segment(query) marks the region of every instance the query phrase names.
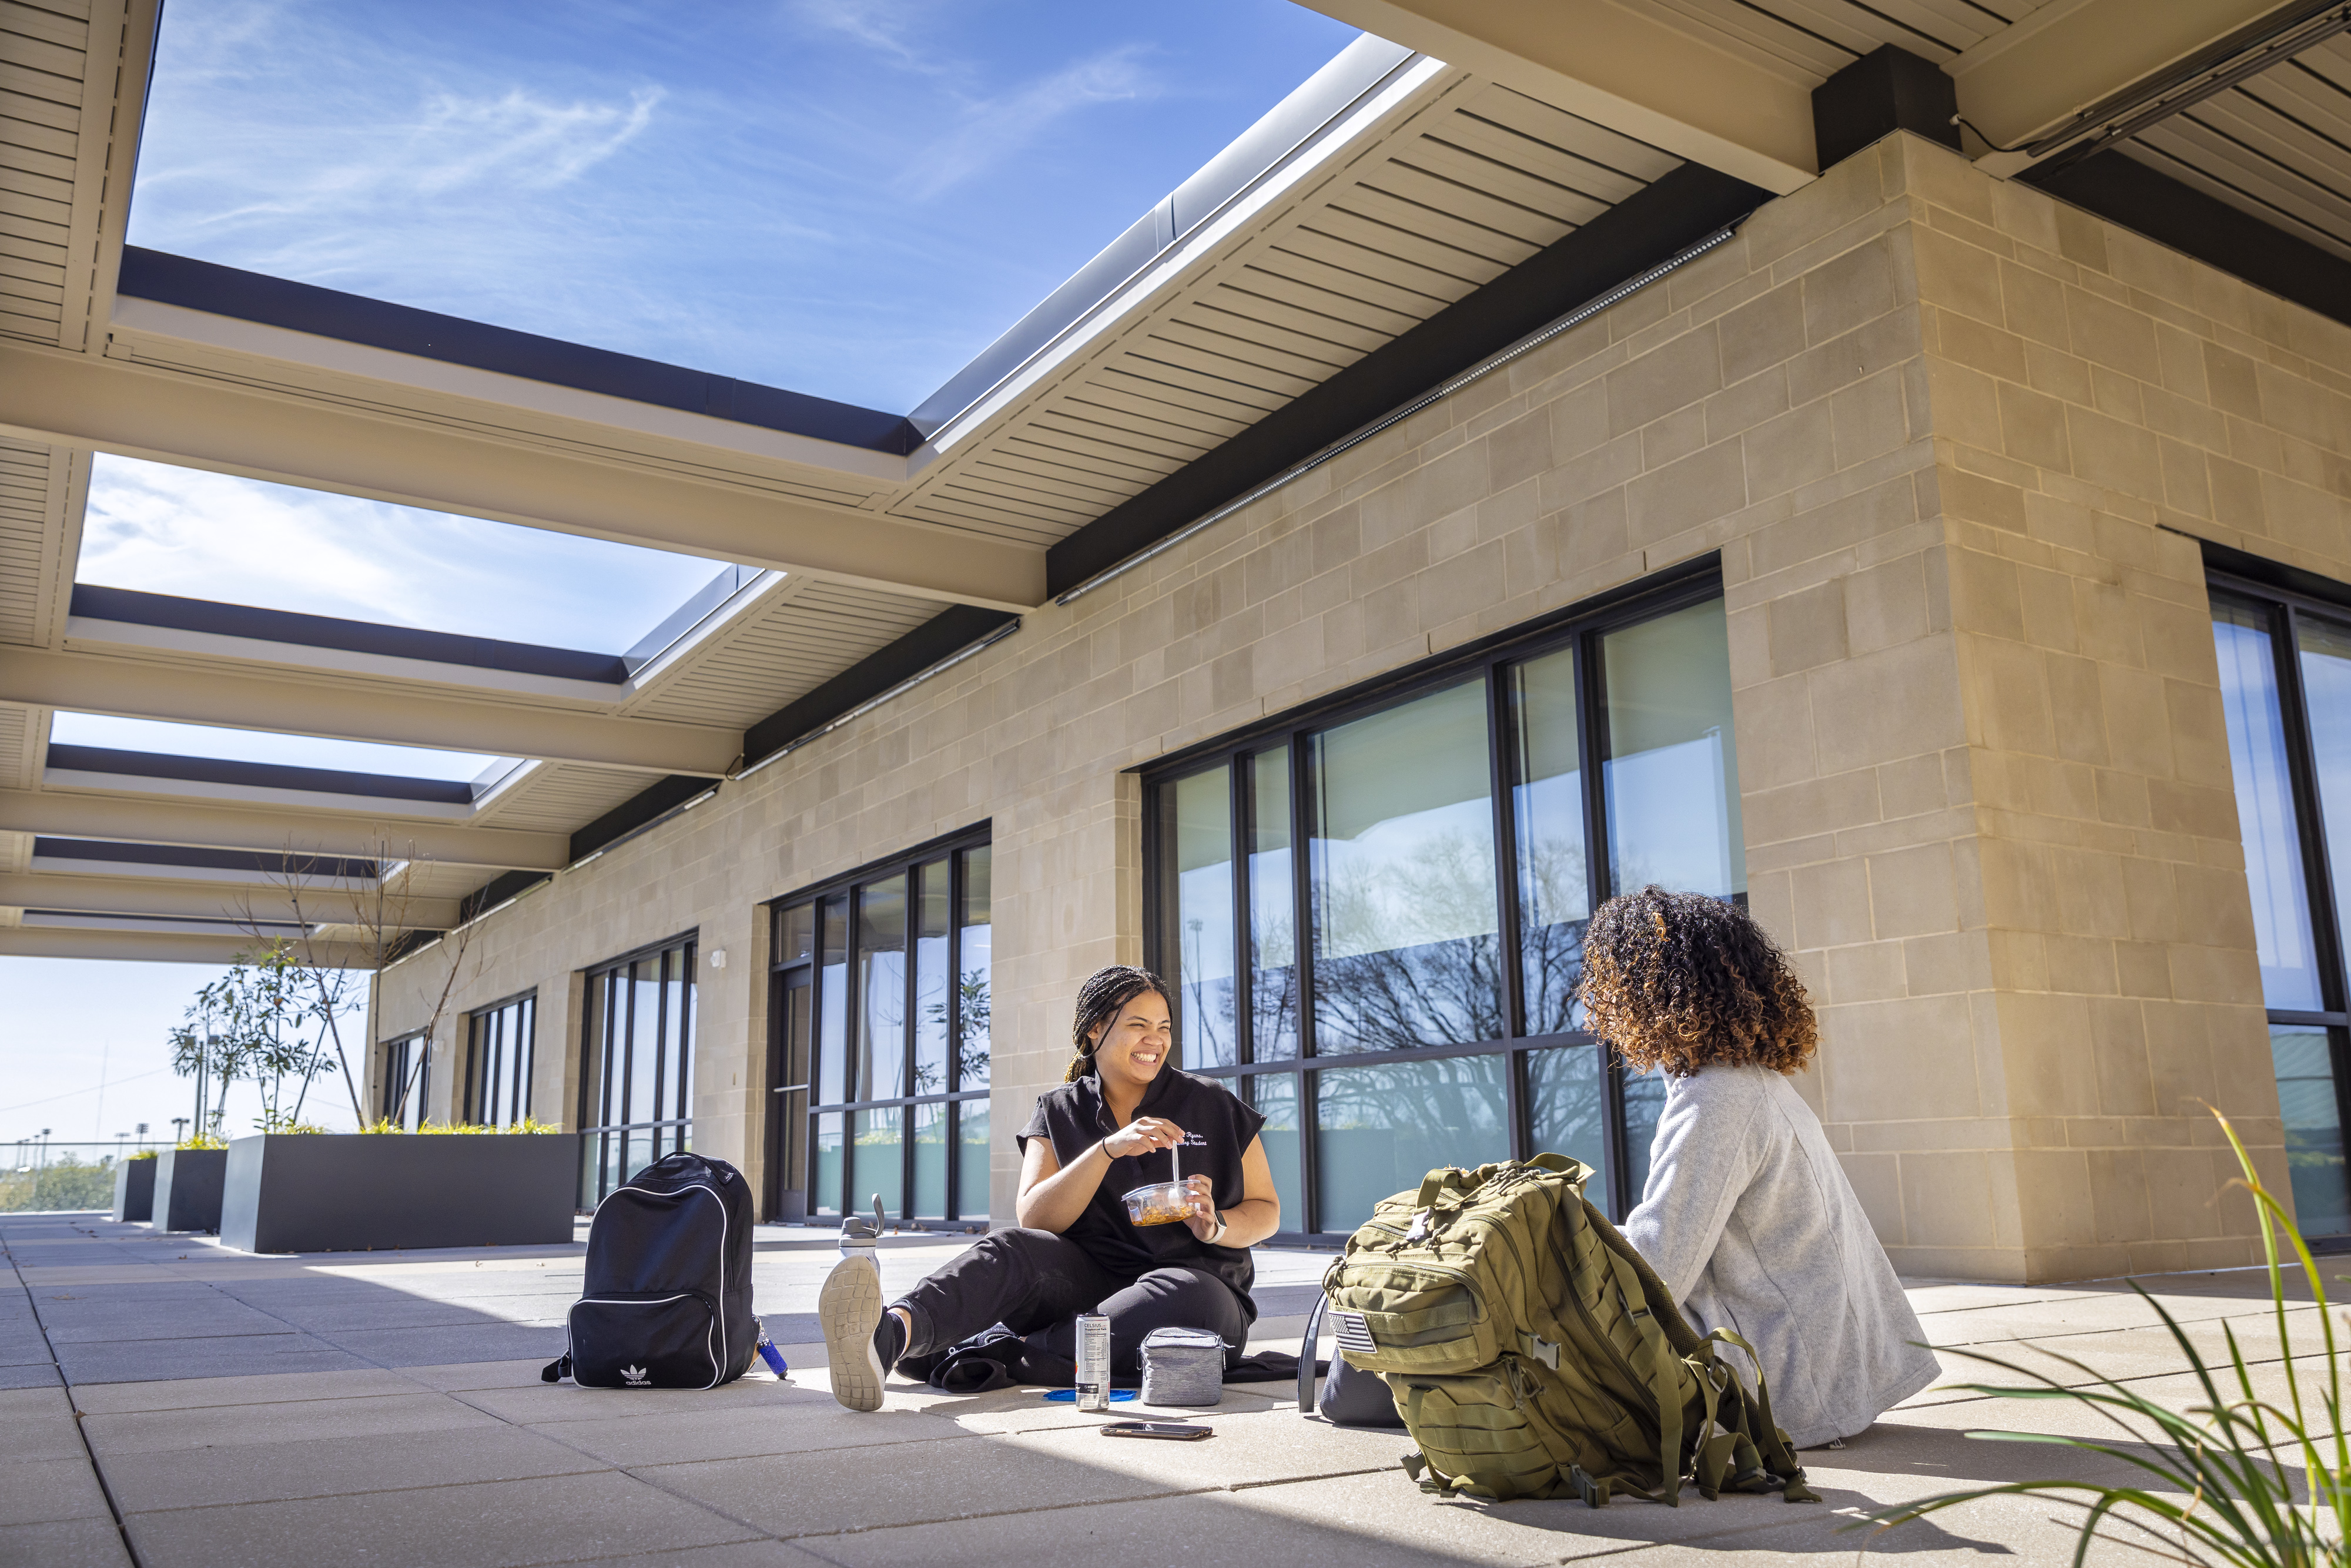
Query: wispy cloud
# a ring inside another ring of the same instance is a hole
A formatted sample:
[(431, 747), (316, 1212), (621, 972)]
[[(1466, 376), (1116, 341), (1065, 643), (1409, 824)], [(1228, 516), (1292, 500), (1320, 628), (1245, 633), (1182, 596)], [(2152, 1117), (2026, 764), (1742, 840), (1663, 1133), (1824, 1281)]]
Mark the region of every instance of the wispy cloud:
[(717, 564), (696, 558), (102, 454), (94, 465), (76, 580), (153, 592), (605, 653), (621, 653), (716, 574)]
[(220, 211), (212, 221), (235, 225), (262, 213), (287, 215), (372, 210), (404, 200), (513, 190), (550, 191), (569, 183), (615, 154), (646, 130), (665, 93), (657, 88), (634, 90), (624, 102), (548, 102), (517, 88), (495, 98), (438, 92), (425, 102), (412, 124), (378, 127), (363, 157), (322, 165), (274, 192), (267, 200)]
[(1286, 0), (1191, 0), (1180, 6), (1105, 5), (1100, 0), (598, 0), (543, 8), (443, 0), (356, 7), (283, 0), (172, 0), (167, 9), (131, 218), (133, 244), (887, 409), (910, 407), (1351, 37), (1352, 30)]
[(819, 33), (834, 34), (862, 45), (897, 67), (929, 74), (949, 69), (947, 64), (927, 54), (915, 43), (935, 6), (920, 0), (799, 0), (791, 8), (792, 15), (804, 26)]
[(927, 147), (900, 185), (906, 193), (923, 200), (935, 196), (1038, 142), (1052, 128), (1086, 107), (1155, 97), (1161, 87), (1138, 63), (1144, 47), (1130, 45), (1098, 53), (1005, 96), (975, 103), (954, 130)]
[(638, 137), (651, 122), (665, 91), (655, 87), (632, 91), (625, 107), (613, 103), (549, 104), (517, 88), (493, 101), (441, 94), (431, 102), (409, 146), (414, 185), (434, 193), (487, 180), (512, 183), (528, 189), (550, 189), (568, 183)]

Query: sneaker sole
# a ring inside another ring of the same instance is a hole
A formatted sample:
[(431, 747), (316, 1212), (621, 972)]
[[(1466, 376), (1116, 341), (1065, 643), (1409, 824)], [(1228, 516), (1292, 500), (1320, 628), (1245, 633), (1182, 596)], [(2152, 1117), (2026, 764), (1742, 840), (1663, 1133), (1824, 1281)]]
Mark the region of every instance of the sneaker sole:
[(883, 1372), (872, 1343), (883, 1309), (878, 1267), (871, 1258), (845, 1257), (830, 1274), (820, 1293), (819, 1312), (827, 1347), (831, 1387), (838, 1402), (849, 1409), (871, 1412), (882, 1407), (883, 1394)]

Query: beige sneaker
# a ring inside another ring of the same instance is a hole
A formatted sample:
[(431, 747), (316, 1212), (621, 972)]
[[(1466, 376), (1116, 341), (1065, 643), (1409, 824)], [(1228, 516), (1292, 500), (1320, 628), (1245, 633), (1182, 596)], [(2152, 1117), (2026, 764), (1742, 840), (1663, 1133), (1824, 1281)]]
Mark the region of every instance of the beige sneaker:
[(860, 1251), (843, 1257), (828, 1277), (820, 1293), (819, 1312), (827, 1347), (832, 1391), (840, 1404), (852, 1410), (874, 1411), (883, 1406), (884, 1373), (874, 1342), (883, 1308), (878, 1265), (870, 1253)]

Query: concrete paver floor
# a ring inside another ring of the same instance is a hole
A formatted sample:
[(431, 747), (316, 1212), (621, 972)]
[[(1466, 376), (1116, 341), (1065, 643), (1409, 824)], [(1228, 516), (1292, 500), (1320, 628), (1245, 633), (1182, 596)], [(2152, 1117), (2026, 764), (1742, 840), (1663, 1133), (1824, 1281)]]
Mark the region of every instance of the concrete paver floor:
[[(1859, 1512), (1973, 1482), (2097, 1473), (2095, 1457), (2043, 1447), (1970, 1441), (1971, 1428), (2090, 1432), (2075, 1407), (1930, 1389), (1842, 1448), (1805, 1454), (1821, 1507), (1756, 1496), (1590, 1510), (1579, 1502), (1442, 1503), (1421, 1495), (1396, 1466), (1408, 1440), (1301, 1418), (1285, 1387), (1229, 1386), (1200, 1445), (1102, 1441), (1095, 1418), (1020, 1389), (964, 1398), (893, 1382), (883, 1411), (853, 1415), (831, 1399), (812, 1308), (835, 1251), (821, 1233), (761, 1228), (755, 1274), (756, 1302), (792, 1369), (705, 1393), (592, 1391), (539, 1382), (580, 1279), (580, 1246), (264, 1258), (84, 1213), (0, 1218), (0, 1564), (75, 1565), (671, 1563), (702, 1565), (953, 1563), (1552, 1563), (1611, 1555), (1635, 1568), (1745, 1553), (2070, 1557), (2074, 1531), (2052, 1502), (1998, 1499), (1877, 1534), (1846, 1530)], [(2197, 1397), (2146, 1305), (2116, 1281), (2032, 1288), (1922, 1284), (1911, 1293), (1935, 1343), (2030, 1358), (2039, 1347), (2077, 1355), (2182, 1408)], [(2241, 1270), (2146, 1281), (2212, 1346), (2228, 1324), (2270, 1383), (2283, 1377), (2262, 1276)], [(1258, 1348), (1292, 1348), (1329, 1255), (1261, 1249)], [(884, 1285), (900, 1291), (967, 1242), (914, 1235), (883, 1241)], [(1954, 1379), (1987, 1374), (1946, 1351)]]

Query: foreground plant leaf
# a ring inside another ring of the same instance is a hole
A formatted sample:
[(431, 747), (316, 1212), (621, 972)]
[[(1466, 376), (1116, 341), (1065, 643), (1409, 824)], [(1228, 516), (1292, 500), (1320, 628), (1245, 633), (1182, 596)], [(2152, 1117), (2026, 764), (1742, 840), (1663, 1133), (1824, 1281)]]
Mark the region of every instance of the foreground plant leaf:
[[(2351, 1561), (2351, 1437), (2344, 1432), (2340, 1359), (2323, 1279), (2284, 1208), (2265, 1186), (2232, 1124), (2214, 1111), (2244, 1174), (2235, 1182), (2253, 1197), (2259, 1213), (2287, 1406), (2261, 1397), (2232, 1326), (2221, 1324), (2229, 1362), (2218, 1377), (2172, 1314), (2134, 1281), (2130, 1286), (2155, 1310), (2202, 1389), (2203, 1403), (2175, 1412), (2067, 1354), (2042, 1353), (2087, 1380), (2076, 1385), (1987, 1353), (1950, 1351), (2028, 1382), (1957, 1385), (1989, 1397), (2067, 1401), (2096, 1410), (2137, 1446), (2056, 1435), (1985, 1430), (1968, 1432), (1970, 1438), (2051, 1445), (2102, 1456), (2147, 1473), (2163, 1490), (2063, 1479), (2036, 1479), (1951, 1491), (1868, 1514), (1865, 1522), (1886, 1529), (1968, 1502), (2006, 1494), (2054, 1498), (2085, 1511), (2072, 1562), (2081, 1568), (2095, 1540), (2185, 1563), (2223, 1563), (2251, 1568), (2335, 1568)], [(2283, 1229), (2313, 1294), (2325, 1350), (2316, 1419), (2304, 1405), (2302, 1372), (2296, 1368), (2277, 1235)], [(2155, 1545), (2114, 1534), (2109, 1525), (2154, 1540)], [(2298, 1479), (2307, 1491), (2297, 1502)]]

